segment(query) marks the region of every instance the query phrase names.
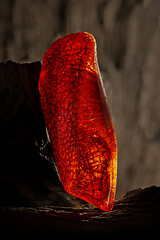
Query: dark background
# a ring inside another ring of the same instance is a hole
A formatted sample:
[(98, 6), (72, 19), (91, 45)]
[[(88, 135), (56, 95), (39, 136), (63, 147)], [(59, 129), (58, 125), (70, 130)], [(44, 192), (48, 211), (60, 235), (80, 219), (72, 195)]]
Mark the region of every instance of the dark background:
[[(159, 159), (160, 145), (160, 50), (160, 1), (152, 0), (47, 0), (0, 0), (0, 61), (5, 61), (9, 59), (20, 63), (37, 61), (42, 59), (45, 52), (52, 42), (58, 38), (74, 32), (85, 31), (91, 33), (95, 36), (97, 43), (99, 64), (102, 76), (109, 101), (118, 144), (118, 170), (117, 193), (116, 198), (120, 197), (127, 191), (134, 188), (150, 186), (151, 185), (160, 185), (160, 163)], [(16, 174), (10, 173), (15, 176), (9, 178), (10, 174), (1, 177), (2, 181), (1, 188), (3, 188), (3, 181), (14, 182), (13, 193), (16, 187), (18, 194), (26, 195), (27, 190), (32, 197), (37, 196), (33, 188), (31, 192), (32, 181), (29, 182), (24, 179), (15, 178)], [(36, 169), (43, 168), (45, 158), (42, 157), (40, 165), (33, 164), (30, 166), (28, 161), (27, 169), (31, 167), (34, 176)], [(52, 176), (51, 166), (47, 164), (48, 174)], [(50, 195), (50, 205), (54, 198), (53, 194)], [(3, 159), (1, 157), (0, 162), (2, 166)], [(38, 172), (35, 179), (39, 178)], [(10, 147), (6, 144), (6, 149)], [(14, 165), (13, 158), (11, 163)], [(7, 164), (10, 165), (10, 159)], [(50, 185), (49, 188), (55, 188)]]

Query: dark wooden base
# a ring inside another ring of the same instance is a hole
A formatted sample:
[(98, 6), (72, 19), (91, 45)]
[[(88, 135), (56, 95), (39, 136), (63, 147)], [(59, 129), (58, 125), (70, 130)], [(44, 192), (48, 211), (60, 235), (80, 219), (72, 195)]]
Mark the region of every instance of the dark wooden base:
[(44, 236), (61, 237), (67, 236), (80, 237), (88, 236), (89, 237), (98, 237), (102, 236), (107, 238), (109, 236), (124, 237), (130, 238), (134, 236), (149, 236), (151, 235), (156, 237), (160, 232), (160, 187), (153, 186), (145, 189), (137, 189), (129, 192), (120, 200), (116, 201), (113, 210), (109, 212), (104, 212), (96, 208), (92, 208), (87, 207), (82, 209), (77, 209), (70, 207), (36, 207), (30, 208), (26, 207), (6, 208), (7, 207), (0, 208), (0, 222), (1, 228), (5, 234), (21, 234), (25, 236), (29, 234), (34, 234), (37, 236)]

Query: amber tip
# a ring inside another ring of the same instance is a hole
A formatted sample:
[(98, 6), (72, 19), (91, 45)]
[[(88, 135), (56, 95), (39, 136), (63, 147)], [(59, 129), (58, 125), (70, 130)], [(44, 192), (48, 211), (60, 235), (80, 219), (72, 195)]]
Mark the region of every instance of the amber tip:
[(87, 32), (82, 32), (85, 34), (92, 40), (95, 42), (95, 37), (91, 34)]

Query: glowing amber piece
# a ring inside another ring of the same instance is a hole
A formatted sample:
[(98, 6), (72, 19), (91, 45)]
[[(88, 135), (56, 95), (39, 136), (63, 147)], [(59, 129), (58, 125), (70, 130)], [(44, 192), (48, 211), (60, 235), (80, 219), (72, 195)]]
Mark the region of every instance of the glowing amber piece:
[(117, 163), (117, 152), (116, 139), (108, 105), (101, 78), (97, 62), (96, 45), (94, 37), (88, 33), (83, 32), (76, 33), (60, 38), (53, 43), (44, 55), (41, 73), (39, 83), (39, 88), (41, 99), (41, 104), (46, 124), (54, 153), (56, 163), (61, 181), (64, 188), (69, 194), (82, 199), (94, 205), (103, 210), (107, 211), (111, 210), (113, 206), (116, 187)]

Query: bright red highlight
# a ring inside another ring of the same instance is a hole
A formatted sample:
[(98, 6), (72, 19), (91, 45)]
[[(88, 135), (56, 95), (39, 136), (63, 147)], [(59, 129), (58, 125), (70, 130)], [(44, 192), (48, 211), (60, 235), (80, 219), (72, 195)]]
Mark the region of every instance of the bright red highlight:
[(107, 211), (111, 210), (113, 206), (116, 187), (117, 165), (117, 151), (116, 138), (106, 97), (103, 87), (97, 61), (96, 45), (94, 37), (87, 33), (84, 32), (80, 33), (75, 33), (59, 39), (53, 43), (44, 55), (41, 73), (39, 83), (39, 88), (41, 99), (41, 104), (46, 124), (50, 138), (57, 166), (61, 181), (65, 189), (69, 194), (82, 199), (94, 205), (103, 210)]

